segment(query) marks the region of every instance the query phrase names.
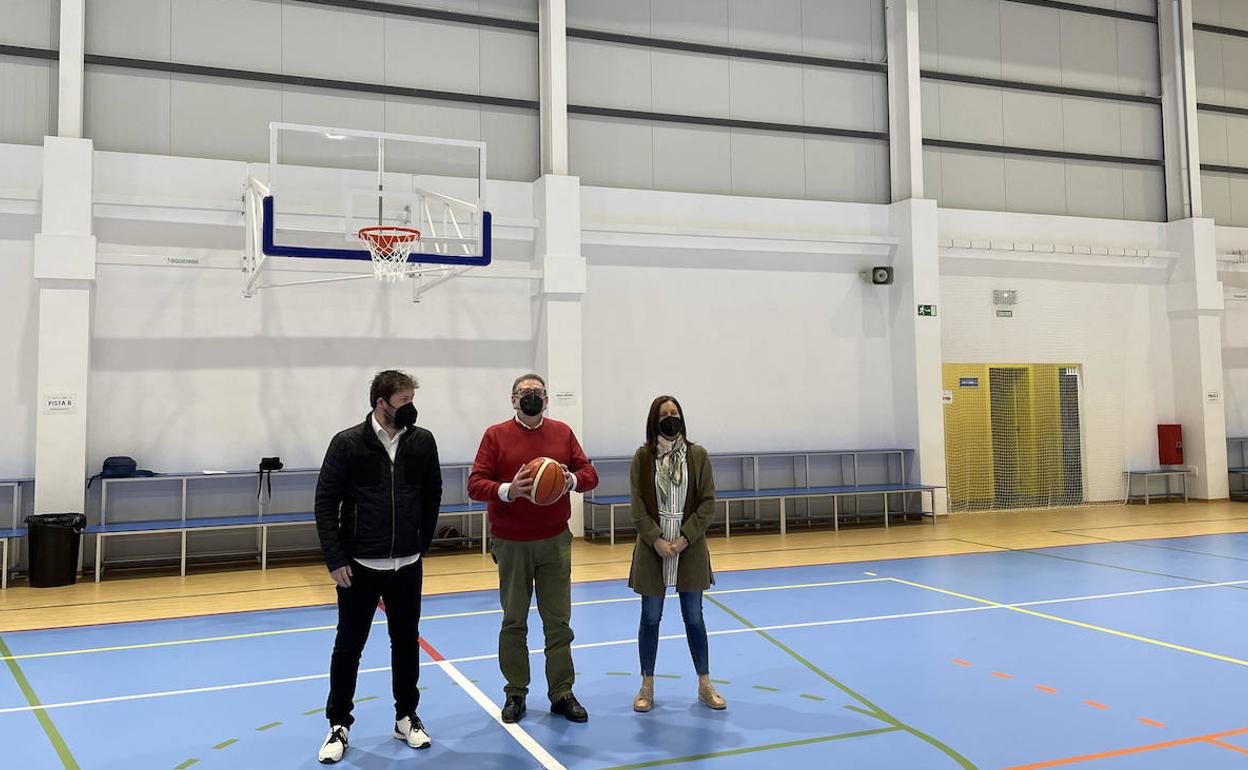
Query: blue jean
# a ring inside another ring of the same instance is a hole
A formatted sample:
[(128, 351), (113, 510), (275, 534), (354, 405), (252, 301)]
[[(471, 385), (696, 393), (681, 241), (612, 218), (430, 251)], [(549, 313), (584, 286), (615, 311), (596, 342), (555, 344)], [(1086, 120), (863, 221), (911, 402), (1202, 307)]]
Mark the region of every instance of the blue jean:
[[(709, 675), (709, 658), (707, 634), (702, 611), (702, 591), (678, 592), (686, 632), (686, 636), (697, 675), (702, 676)], [(653, 676), (658, 648), (660, 622), (663, 614), (664, 596), (643, 596), (639, 636), (641, 670), (642, 676)]]

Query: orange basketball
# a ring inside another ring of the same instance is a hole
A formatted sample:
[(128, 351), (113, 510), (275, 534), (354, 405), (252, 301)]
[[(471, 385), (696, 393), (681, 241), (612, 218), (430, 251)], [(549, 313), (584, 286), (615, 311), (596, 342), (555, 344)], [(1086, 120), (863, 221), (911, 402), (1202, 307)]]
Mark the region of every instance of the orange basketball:
[(558, 462), (548, 457), (539, 457), (527, 463), (525, 467), (533, 474), (533, 487), (530, 493), (530, 498), (535, 504), (543, 506), (553, 504), (564, 495), (565, 477), (563, 469)]

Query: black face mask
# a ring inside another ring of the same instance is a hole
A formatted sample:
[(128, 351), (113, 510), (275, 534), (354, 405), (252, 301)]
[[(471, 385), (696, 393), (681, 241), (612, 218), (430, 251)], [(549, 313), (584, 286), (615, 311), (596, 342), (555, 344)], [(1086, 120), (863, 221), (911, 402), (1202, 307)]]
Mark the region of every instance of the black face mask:
[(401, 430), (414, 426), (417, 420), (418, 412), (414, 404), (409, 402), (397, 408), (392, 418), (396, 429)]
[(670, 415), (661, 419), (658, 424), (659, 429), (664, 436), (668, 438), (675, 438), (683, 433), (684, 428), (683, 421), (680, 417)]
[(542, 413), (544, 406), (542, 397), (534, 393), (528, 393), (519, 399), (519, 406), (521, 411), (527, 416), (534, 417)]

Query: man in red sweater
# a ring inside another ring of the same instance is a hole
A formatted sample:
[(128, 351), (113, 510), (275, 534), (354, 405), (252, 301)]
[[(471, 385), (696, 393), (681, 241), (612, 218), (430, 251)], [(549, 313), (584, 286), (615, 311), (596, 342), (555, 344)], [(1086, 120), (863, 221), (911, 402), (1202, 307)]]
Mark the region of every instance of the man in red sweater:
[[(574, 670), (571, 653), (571, 534), (567, 525), (572, 511), (566, 491), (588, 492), (598, 485), (598, 477), (568, 424), (543, 417), (548, 401), (544, 379), (535, 374), (525, 374), (512, 383), (513, 418), (488, 428), (483, 437), (467, 484), (470, 498), (487, 503), (492, 539), (492, 555), (498, 566), (503, 619), (499, 637), (499, 663), (506, 682), (502, 721), (514, 724), (525, 714), (530, 672), (527, 638), (529, 608), (536, 588), (537, 604), (545, 635), (546, 673), (552, 712), (574, 722), (587, 722), (588, 714), (572, 693)], [(533, 482), (532, 474), (524, 471), (524, 464), (538, 457), (550, 457), (564, 466), (566, 493), (550, 506), (537, 506), (530, 498)]]

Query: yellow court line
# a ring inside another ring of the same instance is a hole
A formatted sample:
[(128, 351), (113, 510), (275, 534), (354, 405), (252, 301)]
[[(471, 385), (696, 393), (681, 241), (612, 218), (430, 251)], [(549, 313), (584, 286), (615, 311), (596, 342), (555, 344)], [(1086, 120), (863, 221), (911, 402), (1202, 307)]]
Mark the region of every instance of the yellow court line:
[(1008, 610), (1040, 618), (1157, 646), (1248, 667), (1248, 661), (1156, 639), (1032, 610), (1020, 607), (907, 580), (893, 577), (889, 579), (895, 582), (943, 594), (989, 606)]
[[(334, 630), (336, 625), (323, 625), (218, 636), (80, 649), (65, 650), (5, 656), (0, 656), (0, 661), (20, 660), (179, 646), (215, 642), (241, 640), (319, 631)], [(889, 578), (863, 579), (724, 590), (705, 592), (714, 595), (850, 585), (866, 583), (889, 582)], [(423, 621), (501, 614), (501, 609), (483, 610), (422, 616)], [(572, 606), (586, 606), (640, 601), (638, 596), (574, 602)], [(372, 625), (384, 625), (386, 620), (376, 620)], [(530, 611), (538, 609), (534, 605)]]

